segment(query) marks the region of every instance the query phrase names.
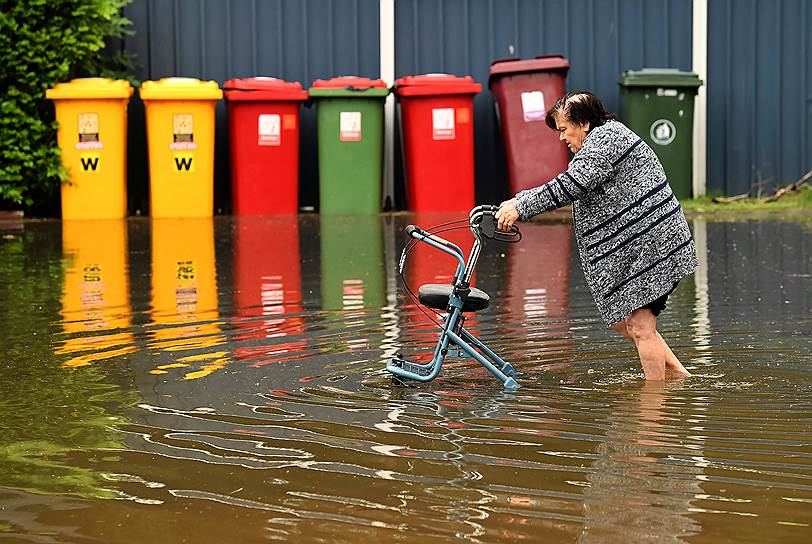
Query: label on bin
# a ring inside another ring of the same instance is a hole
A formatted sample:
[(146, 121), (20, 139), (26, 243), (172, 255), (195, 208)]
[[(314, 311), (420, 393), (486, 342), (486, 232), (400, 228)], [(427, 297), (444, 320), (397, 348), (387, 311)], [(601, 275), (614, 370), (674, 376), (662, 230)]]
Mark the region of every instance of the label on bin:
[(188, 313), (193, 312), (197, 309), (198, 296), (196, 278), (196, 264), (194, 260), (189, 259), (176, 261), (176, 273), (175, 296), (177, 310), (181, 313)]
[(193, 114), (173, 114), (173, 141), (169, 144), (170, 149), (179, 150), (194, 150), (197, 146), (194, 141), (193, 118)]
[(340, 114), (340, 141), (357, 142), (362, 140), (362, 119), (361, 112), (346, 112), (342, 111)]
[(297, 116), (292, 114), (285, 114), (282, 118), (282, 130), (295, 130), (297, 127)]
[(679, 93), (678, 93), (677, 89), (672, 89), (658, 88), (657, 91), (657, 96), (663, 96), (674, 97), (678, 96)]
[(544, 96), (542, 91), (521, 92), (521, 97), (523, 116), (524, 121), (527, 122), (543, 121), (546, 115), (546, 111), (544, 103)]
[(82, 150), (89, 149), (103, 149), (103, 142), (98, 141), (92, 142), (85, 142), (79, 141), (76, 145), (76, 149)]
[(676, 133), (676, 127), (670, 120), (664, 119), (658, 119), (650, 126), (650, 137), (653, 142), (660, 145), (669, 145), (675, 139)]
[(101, 149), (103, 145), (99, 138), (99, 130), (98, 113), (80, 113), (78, 116), (78, 140), (76, 145), (76, 149)]
[(455, 108), (436, 108), (432, 110), (432, 136), (434, 140), (451, 140), (455, 139)]
[(260, 114), (258, 117), (258, 145), (263, 146), (277, 146), (281, 145), (281, 118), (279, 114)]

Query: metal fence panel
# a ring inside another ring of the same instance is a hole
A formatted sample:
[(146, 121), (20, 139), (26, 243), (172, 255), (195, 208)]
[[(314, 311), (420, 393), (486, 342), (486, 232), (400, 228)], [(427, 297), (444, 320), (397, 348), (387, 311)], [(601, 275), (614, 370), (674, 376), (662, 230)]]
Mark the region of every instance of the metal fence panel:
[[(486, 86), (489, 66), (494, 59), (561, 53), (573, 64), (566, 85), (568, 89), (591, 89), (603, 99), (608, 109), (619, 112), (619, 75), (624, 71), (656, 66), (691, 70), (692, 0), (396, 0), (396, 77), (437, 71), (471, 76)], [(812, 168), (812, 42), (805, 31), (812, 26), (812, 4), (806, 0), (708, 0), (708, 191), (730, 194), (771, 190), (774, 185), (788, 183)], [(268, 75), (302, 82), (306, 87), (315, 79), (343, 75), (379, 76), (379, 0), (135, 0), (124, 12), (134, 23), (135, 35), (125, 40), (125, 50), (136, 55), (136, 77), (143, 80), (175, 75), (223, 81), (236, 77)], [(486, 89), (475, 98), (477, 201), (496, 202), (508, 195), (504, 152), (490, 94)], [(147, 209), (146, 145), (142, 103), (136, 99), (131, 104), (130, 143), (130, 212)], [(317, 203), (317, 158), (314, 108), (302, 110), (301, 205)], [(216, 200), (223, 211), (228, 211), (228, 159), (225, 106), (218, 107), (218, 133), (216, 169)], [(401, 156), (396, 152), (397, 204), (404, 206)]]
[(798, 178), (812, 168), (812, 138), (809, 134), (812, 127), (812, 41), (808, 36), (808, 30), (812, 25), (812, 4), (806, 0), (710, 0), (708, 16), (708, 190), (731, 195), (749, 192), (754, 195), (772, 192), (775, 185), (784, 185)]
[[(511, 57), (527, 58), (547, 54), (563, 54), (573, 64), (567, 80), (567, 89), (590, 89), (601, 97), (609, 109), (617, 111), (619, 107), (619, 78), (622, 71), (647, 67), (670, 67), (691, 70), (691, 0), (396, 0), (396, 76), (435, 72), (470, 75), (487, 87), (488, 69), (493, 60)], [(487, 89), (475, 98), (475, 127), (477, 198), (478, 202), (496, 202), (507, 196), (505, 158), (491, 97)]]

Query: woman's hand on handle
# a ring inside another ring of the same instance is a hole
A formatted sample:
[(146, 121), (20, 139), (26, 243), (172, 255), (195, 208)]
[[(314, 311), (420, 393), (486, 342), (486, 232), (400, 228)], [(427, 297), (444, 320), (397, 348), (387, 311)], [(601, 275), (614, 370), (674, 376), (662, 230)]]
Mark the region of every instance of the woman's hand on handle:
[(516, 200), (514, 198), (509, 200), (502, 202), (498, 211), (496, 212), (495, 217), (497, 221), (497, 229), (501, 231), (508, 231), (519, 218), (519, 214), (516, 205)]

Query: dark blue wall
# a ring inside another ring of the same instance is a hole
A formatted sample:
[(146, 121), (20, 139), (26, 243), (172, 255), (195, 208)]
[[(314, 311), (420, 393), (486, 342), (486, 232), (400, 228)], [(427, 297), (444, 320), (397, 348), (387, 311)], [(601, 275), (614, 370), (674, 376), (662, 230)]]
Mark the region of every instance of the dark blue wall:
[[(396, 76), (433, 72), (471, 75), (487, 89), (475, 98), (477, 202), (497, 202), (507, 195), (504, 154), (487, 82), (488, 68), (493, 59), (561, 53), (573, 64), (567, 80), (567, 89), (590, 89), (603, 98), (609, 110), (619, 111), (618, 80), (622, 71), (652, 66), (691, 70), (692, 0), (396, 0)], [(709, 191), (736, 194), (786, 184), (812, 168), (812, 42), (806, 33), (812, 26), (812, 3), (807, 0), (709, 0), (707, 182)], [(350, 74), (379, 78), (379, 0), (134, 0), (124, 14), (134, 21), (135, 35), (125, 41), (125, 50), (136, 55), (137, 77), (143, 80), (175, 75), (218, 80), (263, 75), (298, 81), (308, 87), (315, 79)], [(148, 198), (143, 106), (136, 98), (131, 105), (130, 142), (130, 209), (146, 211)], [(318, 204), (314, 110), (306, 107), (302, 120), (301, 205)], [(225, 212), (230, 210), (225, 108), (223, 103), (218, 108), (216, 207)], [(401, 160), (396, 157), (397, 205), (403, 206)]]
[(572, 64), (567, 81), (567, 89), (589, 89), (599, 95), (610, 109), (617, 112), (619, 108), (618, 80), (623, 70), (651, 67), (671, 67), (687, 70), (691, 69), (691, 0), (396, 0), (396, 73), (398, 77), (416, 73), (441, 72), (472, 76), (486, 88), (475, 100), (477, 201), (496, 202), (507, 196), (506, 174), (504, 152), (490, 94), (487, 90), (488, 69), (492, 60), (511, 57), (527, 58), (548, 54), (563, 54)]
[(807, 0), (709, 0), (708, 61), (708, 190), (732, 195), (749, 192), (755, 195), (761, 192), (771, 193), (775, 185), (785, 185), (812, 169), (812, 42), (808, 34), (812, 24), (812, 3)]

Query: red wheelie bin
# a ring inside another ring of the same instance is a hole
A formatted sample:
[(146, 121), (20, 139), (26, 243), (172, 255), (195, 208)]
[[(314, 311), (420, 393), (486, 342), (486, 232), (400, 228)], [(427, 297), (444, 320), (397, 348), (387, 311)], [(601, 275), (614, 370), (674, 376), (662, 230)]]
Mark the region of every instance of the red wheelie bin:
[(228, 107), (231, 162), (233, 211), (238, 215), (292, 214), (298, 211), (299, 118), (300, 105), (308, 98), (308, 92), (297, 82), (289, 82), (275, 78), (258, 77), (245, 79), (233, 79), (225, 83), (224, 88)]
[(567, 168), (569, 157), (567, 149), (559, 140), (558, 134), (545, 124), (546, 113), (564, 93), (564, 82), (571, 63), (559, 54), (522, 60), (500, 60), (492, 63), (489, 72), (489, 87), (497, 104), (507, 159), (510, 194), (546, 183)]
[(483, 87), (469, 76), (461, 77), (445, 74), (429, 74), (402, 77), (395, 84), (395, 92), (398, 97), (402, 130), (408, 209), (415, 211), (468, 211), (474, 206), (474, 153), (473, 98)]

